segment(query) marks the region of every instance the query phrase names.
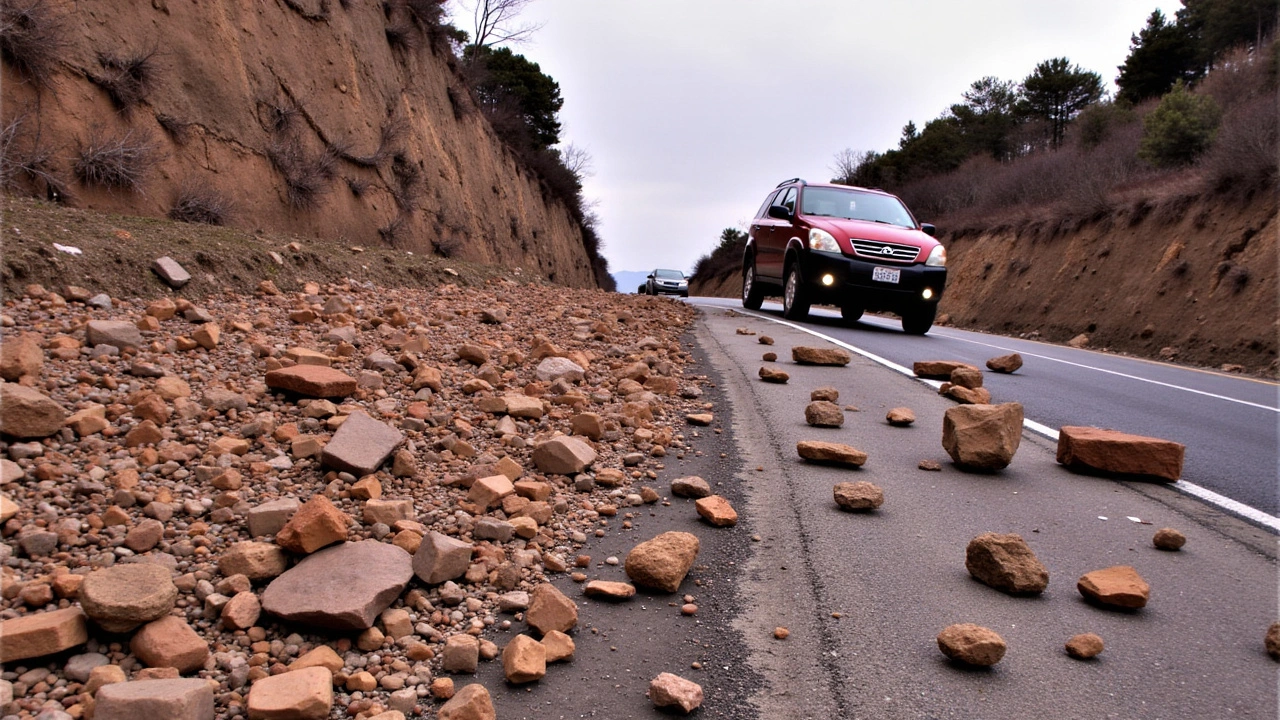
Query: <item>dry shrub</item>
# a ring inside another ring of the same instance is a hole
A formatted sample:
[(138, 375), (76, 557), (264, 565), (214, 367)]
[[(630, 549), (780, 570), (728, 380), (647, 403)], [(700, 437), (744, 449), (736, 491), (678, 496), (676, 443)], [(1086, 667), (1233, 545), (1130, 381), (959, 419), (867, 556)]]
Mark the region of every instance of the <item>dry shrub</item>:
[(286, 135), (293, 131), (301, 115), (301, 110), (293, 99), (287, 96), (277, 96), (270, 98), (260, 98), (257, 103), (261, 113), (261, 120), (266, 130), (273, 135)]
[(384, 244), (394, 248), (400, 248), (404, 239), (404, 235), (406, 228), (406, 221), (405, 216), (402, 212), (394, 218), (385, 226), (378, 229), (379, 235)]
[(51, 81), (67, 42), (65, 25), (46, 0), (4, 0), (0, 5), (0, 57), (38, 86), (47, 86)]
[(421, 167), (403, 154), (395, 154), (392, 163), (392, 173), (395, 179), (395, 185), (390, 189), (398, 207), (403, 211), (411, 210), (421, 195), (424, 183), (423, 173)]
[(355, 155), (345, 149), (337, 150), (337, 154), (343, 159), (361, 167), (375, 167), (380, 165), (397, 153), (402, 145), (404, 138), (409, 133), (409, 123), (403, 114), (397, 110), (392, 110), (380, 128), (378, 146), (372, 154), (366, 155)]
[(136, 107), (144, 102), (149, 94), (155, 89), (158, 81), (158, 69), (155, 59), (157, 49), (119, 57), (104, 53), (99, 54), (98, 60), (104, 72), (100, 75), (89, 75), (90, 80), (104, 90), (121, 113), (127, 115)]
[(120, 135), (103, 135), (100, 130), (95, 129), (90, 131), (88, 142), (80, 143), (74, 166), (75, 175), (84, 185), (131, 191), (139, 191), (144, 175), (157, 158), (157, 151), (153, 138), (146, 130), (132, 129)]
[(418, 39), (414, 29), (409, 23), (402, 21), (390, 22), (385, 28), (384, 33), (390, 47), (394, 50), (410, 54), (417, 50), (418, 44)]
[(221, 226), (227, 222), (231, 213), (231, 201), (213, 188), (193, 183), (184, 183), (168, 214), (169, 218), (176, 221)]
[(267, 152), (270, 161), (286, 182), (286, 194), (289, 205), (296, 209), (309, 209), (315, 207), (335, 174), (336, 156), (328, 149), (316, 154), (310, 154), (298, 139), (292, 138), (284, 141), (272, 142)]
[(1218, 191), (1235, 190), (1250, 191), (1274, 187), (1280, 175), (1277, 159), (1277, 149), (1280, 145), (1280, 121), (1277, 117), (1274, 96), (1259, 94), (1233, 108), (1225, 114), (1214, 144), (1199, 162), (1210, 190)]
[(24, 133), (29, 114), (24, 112), (16, 115), (0, 128), (0, 187), (8, 191), (17, 191), (24, 178), (36, 193), (42, 193), (47, 199), (57, 202), (65, 202), (71, 198), (65, 183), (55, 175), (54, 151), (42, 142), (38, 123), (33, 134)]
[[(1244, 102), (1262, 92), (1270, 86), (1267, 63), (1268, 53), (1256, 53), (1243, 46), (1226, 52), (1215, 61), (1214, 67), (1197, 86), (1198, 92), (1209, 95), (1224, 109)], [(1270, 94), (1274, 92), (1274, 88), (1270, 87)]]
[(369, 183), (366, 179), (351, 177), (345, 179), (348, 187), (353, 196), (357, 198), (362, 197), (369, 187)]

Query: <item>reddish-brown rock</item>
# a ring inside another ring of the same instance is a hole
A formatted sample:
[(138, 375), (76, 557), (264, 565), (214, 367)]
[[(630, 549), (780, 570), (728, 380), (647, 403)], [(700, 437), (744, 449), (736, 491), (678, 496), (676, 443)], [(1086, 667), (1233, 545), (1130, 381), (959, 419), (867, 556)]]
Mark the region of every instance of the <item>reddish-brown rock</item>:
[(578, 610), (576, 604), (553, 585), (549, 583), (541, 583), (530, 594), (530, 604), (525, 617), (528, 624), (543, 634), (555, 630), (566, 633), (577, 624)]
[(1065, 646), (1065, 650), (1069, 656), (1076, 659), (1085, 660), (1095, 657), (1103, 651), (1104, 645), (1102, 638), (1092, 633), (1085, 633), (1076, 635), (1069, 639)]
[(966, 551), (966, 568), (974, 578), (993, 588), (1009, 594), (1038, 594), (1044, 591), (1049, 581), (1049, 573), (1021, 536), (1014, 534), (1001, 534), (988, 532), (975, 537), (968, 544)]
[(317, 494), (300, 507), (276, 534), (275, 541), (281, 548), (300, 554), (309, 554), (329, 545), (346, 539), (351, 521), (350, 517), (335, 506), (328, 498), (321, 494)]
[(591, 465), (597, 458), (597, 453), (589, 444), (577, 437), (561, 436), (542, 443), (535, 448), (532, 455), (533, 462), (540, 472), (551, 474), (572, 475), (581, 472)]
[(845, 420), (843, 412), (839, 406), (832, 402), (821, 400), (810, 402), (805, 409), (805, 420), (810, 426), (836, 428), (841, 427)]
[(198, 678), (185, 679), (179, 678), (140, 680), (129, 682), (120, 682), (103, 685), (94, 695), (94, 720), (138, 720), (160, 718), (167, 720), (211, 720), (215, 717), (214, 702), (214, 689), (217, 685)]
[(709, 523), (716, 527), (732, 527), (737, 524), (738, 515), (727, 499), (718, 495), (711, 495), (697, 500), (695, 504), (698, 514)]
[(693, 565), (700, 547), (699, 539), (690, 533), (670, 531), (639, 544), (628, 553), (624, 565), (628, 577), (637, 585), (654, 588), (668, 592), (675, 592)]
[(1171, 482), (1177, 481), (1181, 475), (1185, 450), (1185, 446), (1177, 442), (1129, 434), (1111, 430), (1079, 426), (1064, 426), (1060, 430), (1056, 461), (1069, 467), (1122, 476), (1132, 476)]
[(1264, 646), (1269, 656), (1275, 661), (1280, 662), (1280, 622), (1274, 622), (1269, 627), (1264, 639)]
[(41, 657), (66, 650), (86, 642), (88, 638), (85, 616), (81, 609), (75, 606), (47, 612), (41, 612), (0, 621), (0, 663), (8, 664), (20, 660)]
[(528, 635), (520, 634), (513, 637), (501, 653), (504, 673), (508, 682), (514, 684), (522, 684), (538, 680), (546, 675), (546, 647), (541, 643)]
[(789, 374), (782, 370), (770, 367), (761, 367), (759, 370), (759, 376), (763, 381), (778, 384), (784, 384), (789, 381)]
[(484, 686), (474, 682), (457, 691), (437, 712), (437, 720), (497, 720), (491, 697), (488, 691)]
[(800, 457), (813, 462), (826, 463), (851, 467), (860, 467), (865, 464), (867, 457), (866, 453), (850, 446), (838, 443), (819, 441), (799, 441), (797, 445), (797, 451)]
[(6, 382), (0, 384), (0, 434), (22, 439), (45, 438), (60, 431), (68, 418), (68, 414), (56, 401), (37, 390), (21, 385)]
[(142, 563), (116, 565), (94, 571), (86, 576), (79, 589), (79, 599), (85, 614), (108, 632), (119, 633), (128, 632), (141, 625), (166, 616), (174, 606), (178, 596), (178, 591), (172, 580), (170, 571), (162, 566)]
[(1006, 403), (999, 405), (964, 405), (948, 408), (944, 416), (942, 445), (957, 465), (967, 468), (986, 470), (997, 470), (1008, 466), (1017, 450), (1021, 439), (1023, 416), (1022, 406), (1018, 403)]
[(1090, 572), (1081, 577), (1077, 584), (1078, 591), (1086, 598), (1105, 605), (1128, 609), (1143, 608), (1149, 600), (1150, 592), (1149, 586), (1133, 567), (1127, 566), (1114, 566), (1109, 568)]
[(172, 667), (185, 674), (201, 668), (209, 655), (208, 643), (183, 619), (170, 615), (144, 625), (135, 633), (130, 642), (130, 651), (148, 667)]
[(916, 376), (921, 377), (949, 380), (953, 371), (958, 368), (967, 368), (981, 372), (977, 368), (969, 364), (957, 361), (936, 360), (938, 361), (918, 361), (913, 364), (913, 371)]
[(796, 346), (791, 351), (793, 361), (799, 364), (824, 365), (831, 366), (845, 366), (851, 361), (851, 354), (843, 349), (835, 348), (823, 348)]
[(345, 397), (354, 393), (357, 388), (357, 380), (340, 371), (326, 366), (300, 364), (267, 372), (264, 380), (269, 388), (288, 391), (307, 396), (320, 398)]
[(398, 597), (413, 575), (411, 558), (405, 551), (394, 545), (373, 540), (365, 540), (358, 542), (348, 542), (316, 552), (273, 580), (263, 593), (261, 601), (263, 609), (287, 621), (338, 630), (365, 630)]
[(333, 684), (331, 671), (324, 667), (311, 667), (258, 679), (250, 688), (247, 700), (249, 720), (321, 720), (328, 718), (333, 702)]
[(833, 488), (834, 500), (841, 509), (858, 512), (870, 511), (878, 508), (884, 503), (884, 496), (881, 488), (872, 483), (864, 481), (857, 482), (844, 482), (836, 484)]
[(673, 674), (664, 672), (652, 680), (649, 687), (649, 697), (655, 706), (661, 708), (677, 708), (686, 714), (700, 707), (703, 701), (703, 691), (701, 686), (694, 682)]
[(999, 662), (1005, 654), (1007, 646), (1002, 637), (990, 629), (969, 623), (949, 625), (937, 637), (938, 646), (947, 657), (973, 666), (990, 666)]
[(360, 477), (374, 473), (391, 455), (404, 439), (403, 433), (388, 425), (372, 418), (361, 410), (350, 414), (322, 450), (321, 457), (322, 464)]
[(549, 631), (541, 641), (546, 650), (546, 662), (551, 663), (572, 660), (576, 649), (574, 640), (565, 633), (557, 631)]
[(612, 600), (628, 600), (636, 594), (636, 587), (629, 583), (613, 581), (593, 580), (584, 585), (584, 594), (589, 597), (602, 598)]
[(713, 493), (708, 482), (703, 478), (696, 476), (689, 476), (671, 480), (671, 491), (673, 496), (697, 499), (707, 497)]
[(273, 578), (284, 572), (288, 566), (288, 557), (282, 549), (273, 543), (257, 542), (237, 542), (223, 553), (218, 562), (219, 571), (226, 577), (239, 574), (243, 574), (251, 580), (263, 580)]
[(1021, 355), (1017, 353), (1012, 353), (1007, 355), (992, 358), (986, 361), (987, 368), (993, 371), (1006, 374), (1015, 372), (1023, 366), (1023, 359)]
[(1172, 528), (1162, 528), (1156, 532), (1153, 538), (1153, 543), (1156, 548), (1168, 551), (1177, 551), (1181, 549), (1186, 541), (1186, 537), (1180, 532)]
[(473, 549), (472, 544), (447, 536), (435, 531), (431, 531), (423, 537), (412, 559), (413, 572), (422, 582), (434, 585), (465, 575), (470, 562)]
[(35, 376), (39, 374), (44, 362), (44, 352), (41, 347), (39, 335), (32, 333), (23, 333), (15, 337), (6, 331), (5, 336), (0, 344), (0, 378), (9, 381), (15, 381), (24, 376)]
[(904, 407), (898, 407), (890, 410), (886, 415), (886, 422), (893, 426), (902, 427), (908, 426), (915, 422), (916, 418), (915, 414), (910, 408)]

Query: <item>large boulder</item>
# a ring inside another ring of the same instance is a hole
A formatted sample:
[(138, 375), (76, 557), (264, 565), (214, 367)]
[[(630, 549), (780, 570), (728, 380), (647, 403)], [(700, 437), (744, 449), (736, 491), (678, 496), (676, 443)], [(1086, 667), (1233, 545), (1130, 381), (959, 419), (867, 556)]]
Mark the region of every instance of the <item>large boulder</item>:
[(948, 625), (936, 638), (940, 650), (949, 658), (970, 665), (983, 667), (994, 665), (1003, 658), (1007, 647), (1002, 637), (992, 630), (970, 623)]
[(560, 436), (547, 441), (537, 446), (533, 452), (532, 459), (536, 467), (543, 473), (565, 475), (571, 475), (581, 472), (595, 461), (597, 453), (588, 443), (579, 438), (570, 436)]
[(142, 347), (145, 343), (140, 331), (134, 323), (126, 321), (92, 320), (85, 325), (86, 345), (93, 347), (99, 345), (108, 345), (121, 349)]
[(671, 531), (641, 543), (632, 549), (625, 559), (624, 568), (629, 578), (637, 585), (654, 588), (668, 592), (676, 592), (695, 561), (700, 545), (697, 536), (685, 532)]
[(1132, 566), (1114, 566), (1087, 573), (1078, 580), (1077, 589), (1086, 598), (1100, 604), (1125, 609), (1136, 609), (1145, 607), (1150, 597), (1150, 587)]
[(966, 567), (974, 578), (993, 588), (1009, 594), (1040, 594), (1048, 585), (1049, 573), (1020, 535), (1014, 534), (1001, 534), (989, 532), (973, 538), (966, 547)]
[(322, 464), (343, 471), (349, 472), (358, 477), (374, 473), (391, 455), (404, 439), (403, 433), (388, 425), (372, 418), (364, 412), (357, 411), (350, 414), (325, 446), (321, 455)]
[(285, 620), (336, 630), (363, 630), (372, 626), (374, 621), (399, 595), (413, 575), (411, 557), (397, 546), (372, 540), (358, 542), (348, 542), (312, 554), (271, 582), (262, 595), (262, 609)]
[(6, 336), (0, 339), (0, 378), (9, 381), (16, 381), (25, 376), (35, 376), (39, 374), (44, 364), (44, 352), (40, 343), (41, 336), (34, 333), (24, 333), (15, 337), (6, 332)]
[(1069, 467), (1102, 473), (1172, 482), (1180, 479), (1186, 446), (1176, 442), (1092, 427), (1066, 426), (1060, 429), (1056, 461)]
[(998, 405), (962, 405), (948, 408), (944, 416), (942, 445), (955, 463), (964, 468), (984, 470), (996, 470), (1007, 467), (1012, 460), (1021, 440), (1023, 417), (1023, 409), (1021, 403), (1006, 403)]
[(61, 430), (68, 417), (68, 413), (57, 402), (35, 389), (21, 385), (6, 382), (0, 384), (0, 434), (21, 439), (47, 438)]
[(995, 372), (1006, 374), (1013, 373), (1022, 367), (1023, 363), (1023, 359), (1021, 355), (1017, 353), (1012, 353), (1007, 355), (991, 358), (986, 361), (987, 368)]
[(79, 600), (85, 614), (105, 630), (114, 633), (129, 632), (143, 624), (166, 616), (173, 608), (178, 597), (178, 590), (172, 580), (170, 571), (161, 565), (146, 563), (130, 563), (111, 566), (89, 573), (80, 585)]
[(851, 360), (851, 354), (843, 349), (835, 348), (821, 348), (801, 346), (792, 347), (792, 360), (799, 364), (842, 366), (847, 365)]

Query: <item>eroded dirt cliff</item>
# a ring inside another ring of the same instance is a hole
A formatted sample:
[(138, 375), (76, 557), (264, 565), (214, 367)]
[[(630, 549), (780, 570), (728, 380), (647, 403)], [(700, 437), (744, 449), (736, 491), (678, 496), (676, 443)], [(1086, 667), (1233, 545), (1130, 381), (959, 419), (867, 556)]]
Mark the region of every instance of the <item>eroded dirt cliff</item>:
[[(48, 80), (40, 84), (8, 57), (3, 69), (3, 108), (7, 157), (37, 173), (13, 172), (19, 192), (67, 196), (74, 206), (131, 215), (165, 216), (184, 200), (190, 210), (220, 210), (234, 227), (392, 247), (529, 270), (559, 284), (588, 288), (596, 285), (579, 227), (564, 204), (550, 198), (539, 181), (520, 167), (483, 118), (460, 79), (439, 28), (419, 13), (429, 3), (268, 0), (113, 2), (109, 0), (25, 0), (16, 5), (42, 6), (54, 42), (43, 46), (52, 60)], [(136, 178), (112, 176), (130, 158)]]

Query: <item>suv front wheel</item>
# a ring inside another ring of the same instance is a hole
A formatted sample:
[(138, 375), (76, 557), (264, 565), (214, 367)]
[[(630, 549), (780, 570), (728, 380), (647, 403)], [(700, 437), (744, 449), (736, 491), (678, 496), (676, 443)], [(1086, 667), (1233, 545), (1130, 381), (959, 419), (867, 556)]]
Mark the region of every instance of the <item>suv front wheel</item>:
[(929, 331), (935, 319), (937, 308), (936, 304), (929, 304), (902, 311), (901, 316), (904, 333), (915, 335), (924, 335)]
[(754, 258), (752, 261), (744, 265), (743, 277), (742, 300), (743, 307), (750, 310), (757, 310), (761, 308), (764, 298), (764, 293), (756, 281), (754, 263)]
[(784, 287), (783, 300), (783, 314), (787, 319), (800, 320), (807, 318), (810, 307), (810, 302), (807, 290), (800, 276), (799, 264), (793, 262), (787, 271)]

